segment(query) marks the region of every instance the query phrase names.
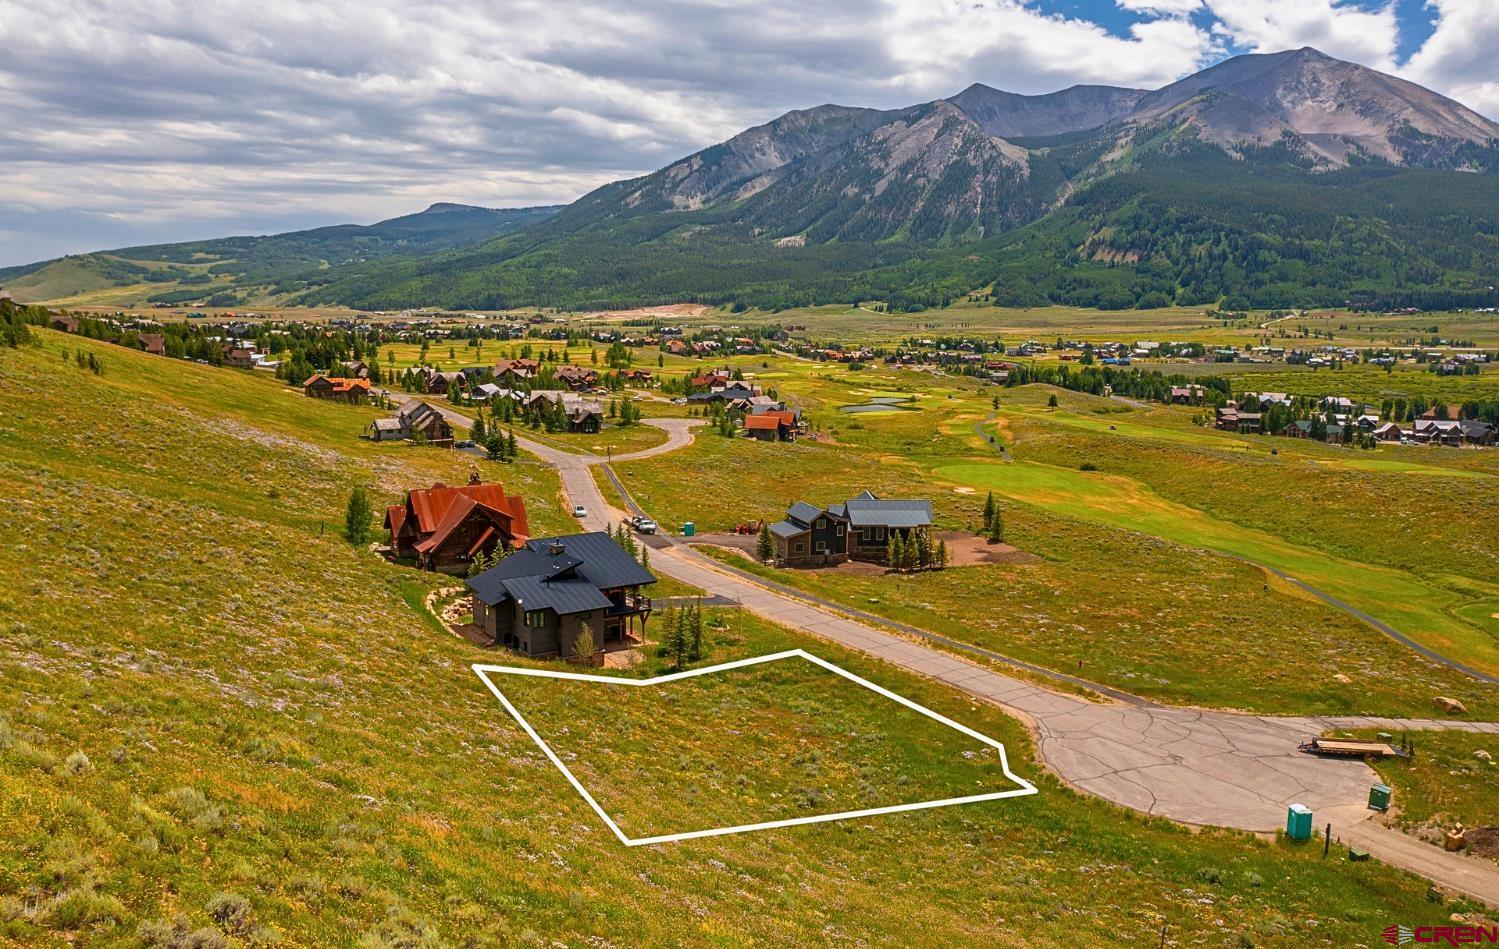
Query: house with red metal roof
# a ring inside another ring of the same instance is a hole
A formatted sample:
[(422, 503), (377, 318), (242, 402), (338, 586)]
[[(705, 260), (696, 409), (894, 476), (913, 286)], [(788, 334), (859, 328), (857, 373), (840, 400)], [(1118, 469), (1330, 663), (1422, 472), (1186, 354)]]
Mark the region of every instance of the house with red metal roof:
[(326, 376), (320, 373), (314, 375), (303, 383), (304, 393), (309, 397), (356, 403), (363, 403), (369, 396), (371, 387), (368, 379), (336, 377)]
[(501, 485), (481, 483), (475, 475), (467, 485), (454, 487), (439, 483), (427, 488), (409, 491), (403, 505), (388, 506), (384, 523), (389, 535), (389, 552), (394, 558), (415, 560), (419, 568), (463, 575), (479, 554), (490, 558), (498, 550), (510, 550), (524, 544), (530, 537), (524, 501), (520, 496), (506, 494)]

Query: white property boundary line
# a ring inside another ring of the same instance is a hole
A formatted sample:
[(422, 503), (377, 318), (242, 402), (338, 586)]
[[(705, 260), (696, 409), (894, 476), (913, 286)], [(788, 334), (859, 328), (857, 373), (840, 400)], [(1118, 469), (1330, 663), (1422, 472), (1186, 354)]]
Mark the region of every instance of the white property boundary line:
[[(989, 801), (1039, 793), (1035, 785), (1011, 772), (1004, 747), (1001, 743), (801, 649), (800, 648), (647, 679), (639, 679), (529, 668), (475, 664), (472, 669), (524, 730), (623, 844), (630, 847), (675, 842), (692, 839)], [(1018, 789), (937, 800), (911, 803), (640, 838), (628, 837), (491, 679), (490, 674), (515, 675), (629, 686), (653, 686), (694, 677), (788, 658), (801, 658), (958, 731), (998, 751), (1004, 776), (1020, 785)]]

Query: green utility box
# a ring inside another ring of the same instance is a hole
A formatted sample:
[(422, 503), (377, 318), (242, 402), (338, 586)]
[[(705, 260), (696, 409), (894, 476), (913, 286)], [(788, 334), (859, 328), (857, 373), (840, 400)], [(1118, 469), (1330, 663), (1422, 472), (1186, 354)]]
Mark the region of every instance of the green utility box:
[(695, 522), (684, 522), (682, 534), (689, 537), (695, 536)]
[(1368, 802), (1368, 807), (1382, 811), (1387, 811), (1390, 805), (1393, 790), (1388, 786), (1381, 784), (1376, 784), (1371, 787)]
[(1348, 859), (1352, 862), (1362, 862), (1367, 861), (1371, 858), (1369, 852), (1360, 848), (1350, 847), (1348, 853)]
[(1292, 840), (1305, 841), (1311, 839), (1313, 814), (1310, 808), (1298, 803), (1290, 805), (1288, 809), (1286, 832), (1287, 837)]

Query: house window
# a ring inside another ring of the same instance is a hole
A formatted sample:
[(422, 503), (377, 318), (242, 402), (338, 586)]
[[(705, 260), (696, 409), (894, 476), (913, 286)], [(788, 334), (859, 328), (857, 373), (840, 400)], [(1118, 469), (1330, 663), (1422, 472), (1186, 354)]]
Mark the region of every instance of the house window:
[(876, 527), (875, 532), (875, 538), (876, 542), (885, 540), (885, 535), (886, 529), (883, 527)]
[(836, 535), (839, 537), (843, 537), (845, 534), (845, 525), (839, 524), (836, 528)]
[(815, 527), (819, 530), (825, 530), (827, 526), (826, 520), (820, 517), (816, 522)]
[(793, 548), (795, 553), (803, 553), (805, 550), (805, 542), (797, 542)]
[(524, 618), (524, 623), (527, 628), (540, 628), (546, 625), (546, 610), (526, 611)]
[(824, 554), (827, 552), (827, 546), (825, 541), (817, 541), (815, 544), (815, 553)]

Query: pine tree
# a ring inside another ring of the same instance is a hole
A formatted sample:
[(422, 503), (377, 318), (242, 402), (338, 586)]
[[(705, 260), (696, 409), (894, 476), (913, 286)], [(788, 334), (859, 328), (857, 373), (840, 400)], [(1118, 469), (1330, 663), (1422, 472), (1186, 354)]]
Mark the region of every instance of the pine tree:
[(663, 643), (668, 655), (672, 658), (674, 668), (679, 671), (684, 667), (689, 647), (689, 640), (681, 611), (673, 606), (667, 612), (663, 626)]
[(481, 410), (476, 416), (470, 433), (470, 437), (475, 443), (486, 444), (486, 433), (484, 417)]
[(689, 658), (693, 661), (697, 661), (704, 657), (703, 640), (703, 620), (700, 600), (694, 600), (690, 613), (687, 633)]
[(774, 541), (768, 526), (762, 524), (757, 542), (756, 553), (757, 559), (762, 563), (768, 563), (774, 559), (775, 555)]
[(940, 570), (946, 568), (948, 561), (948, 551), (945, 540), (939, 540), (936, 552), (936, 568)]
[(889, 544), (889, 555), (890, 565), (893, 569), (900, 570), (904, 567), (906, 556), (904, 538), (897, 532), (892, 532)]
[(518, 446), (515, 434), (512, 429), (508, 436), (508, 456), (506, 460), (513, 463), (518, 458)]
[(358, 485), (351, 492), (346, 510), (345, 535), (351, 543), (361, 546), (367, 542), (372, 528), (373, 516), (373, 508), (366, 489)]
[(995, 543), (1003, 542), (1004, 538), (1003, 527), (1003, 518), (1000, 510), (997, 507), (992, 517), (987, 537), (989, 541)]
[(985, 532), (990, 529), (996, 510), (995, 500), (992, 491), (988, 491), (983, 511), (983, 525)]

